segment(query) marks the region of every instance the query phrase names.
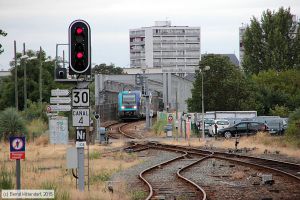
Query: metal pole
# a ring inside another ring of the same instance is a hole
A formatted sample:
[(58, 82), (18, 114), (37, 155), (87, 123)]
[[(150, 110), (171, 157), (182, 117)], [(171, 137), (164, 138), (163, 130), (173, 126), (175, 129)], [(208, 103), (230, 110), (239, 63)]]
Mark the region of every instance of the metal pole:
[(16, 42), (14, 39), (14, 52), (15, 68), (15, 85), (14, 83), (15, 87), (15, 106), (18, 111), (18, 90), (17, 75), (17, 62), (16, 47)]
[(63, 49), (63, 68), (65, 68), (65, 53)]
[(178, 86), (176, 89), (176, 139), (178, 142)]
[[(27, 74), (26, 70), (27, 72), (26, 67), (26, 61), (24, 61), (24, 110), (28, 109), (27, 108), (27, 76), (26, 72)], [(25, 43), (23, 43), (23, 55), (24, 55), (26, 54), (25, 49)]]
[(203, 85), (204, 81), (203, 80), (203, 70), (201, 71), (202, 81), (202, 138), (204, 141), (205, 137), (205, 129), (204, 114), (204, 92), (203, 87), (204, 89)]
[(84, 147), (79, 147), (81, 148), (77, 148), (77, 152), (78, 168), (78, 185), (79, 191), (84, 191)]
[(42, 105), (42, 49), (40, 46), (40, 53), (39, 60), (40, 64), (39, 77), (39, 97), (40, 105)]
[(21, 189), (21, 185), (20, 170), (20, 159), (17, 159), (16, 162), (16, 186), (17, 188), (15, 189), (20, 190)]
[(149, 98), (148, 83), (148, 78), (146, 78), (146, 89), (145, 87), (146, 91), (146, 127), (149, 131), (150, 128), (150, 124), (149, 113)]

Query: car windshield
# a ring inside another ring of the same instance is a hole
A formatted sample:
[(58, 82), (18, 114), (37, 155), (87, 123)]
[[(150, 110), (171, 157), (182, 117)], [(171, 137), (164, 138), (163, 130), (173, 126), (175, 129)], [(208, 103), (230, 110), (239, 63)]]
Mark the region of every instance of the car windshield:
[(135, 95), (133, 94), (125, 94), (127, 95), (123, 95), (123, 103), (126, 104), (134, 104), (136, 100), (135, 97)]

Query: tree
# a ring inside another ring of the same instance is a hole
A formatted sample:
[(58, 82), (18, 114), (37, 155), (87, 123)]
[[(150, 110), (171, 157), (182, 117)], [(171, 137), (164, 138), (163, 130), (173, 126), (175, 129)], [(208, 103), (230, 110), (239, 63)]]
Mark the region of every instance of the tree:
[(105, 63), (101, 63), (103, 64), (97, 65), (92, 69), (92, 73), (95, 74), (110, 74), (114, 75), (123, 74), (123, 69), (119, 67), (117, 67), (113, 64), (107, 65)]
[[(7, 33), (0, 29), (0, 36), (4, 36), (4, 38), (7, 34)], [(4, 52), (4, 51), (2, 48), (1, 50), (2, 46), (0, 43), (0, 54)]]
[[(232, 110), (255, 109), (257, 105), (253, 99), (249, 87), (250, 83), (238, 68), (231, 63), (228, 57), (220, 56), (221, 55), (208, 54), (202, 58), (200, 64), (200, 68), (204, 68), (206, 66), (210, 66), (210, 70), (206, 71), (203, 71), (204, 81), (204, 97), (205, 110), (209, 110), (213, 111), (218, 110)], [(192, 98), (188, 98), (188, 105), (189, 111), (197, 112), (201, 112), (201, 102), (202, 94), (201, 90), (202, 86), (202, 80), (201, 72), (198, 71), (196, 74), (196, 79), (194, 83), (194, 87), (192, 90)]]
[(251, 74), (257, 74), (261, 71), (271, 69), (278, 71), (281, 71), (294, 68), (300, 64), (300, 39), (299, 27), (300, 23), (293, 21), (293, 16), (290, 12), (290, 9), (284, 9), (282, 6), (277, 12), (268, 10), (263, 12), (260, 23), (257, 18), (253, 17), (250, 24), (246, 29), (243, 37), (244, 49), (245, 47), (244, 57), (242, 65), (246, 73)]
[(5, 138), (3, 139), (7, 139), (9, 135), (18, 133), (17, 134), (23, 133), (26, 131), (25, 124), (24, 120), (18, 111), (14, 108), (11, 107), (6, 109), (0, 113), (0, 138), (3, 137)]
[[(69, 88), (73, 85), (62, 84), (54, 82), (54, 61), (48, 62), (44, 62), (47, 58), (45, 51), (39, 52), (40, 51), (35, 52), (29, 49), (26, 53), (30, 57), (37, 57), (37, 59), (28, 60), (20, 62), (17, 67), (18, 69), (18, 94), (19, 110), (22, 110), (24, 106), (24, 66), (26, 61), (26, 66), (27, 78), (26, 76), (27, 84), (27, 101), (34, 102), (39, 102), (39, 70), (42, 66), (42, 92), (43, 102), (49, 102), (51, 93), (51, 89), (58, 88)], [(3, 79), (0, 89), (0, 110), (3, 110), (8, 107), (13, 107), (15, 104), (14, 95), (15, 97), (14, 88), (15, 86), (14, 82), (15, 68), (14, 63), (12, 60), (10, 63), (11, 68), (10, 70), (12, 75)], [(17, 60), (19, 60), (22, 55), (21, 53), (17, 53)], [(39, 60), (41, 54), (41, 65)]]
[(284, 116), (290, 111), (292, 111), (299, 107), (300, 107), (300, 70), (292, 69), (287, 71), (277, 72), (276, 70), (272, 70), (264, 71), (252, 76), (253, 81), (255, 86), (254, 91), (256, 91), (255, 96), (256, 101), (263, 105), (262, 114), (268, 115), (271, 114), (280, 113)]

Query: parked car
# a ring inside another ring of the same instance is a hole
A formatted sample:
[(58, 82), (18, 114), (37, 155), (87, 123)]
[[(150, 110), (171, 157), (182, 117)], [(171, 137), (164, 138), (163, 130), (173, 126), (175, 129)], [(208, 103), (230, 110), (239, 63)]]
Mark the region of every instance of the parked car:
[[(210, 126), (214, 124), (214, 120), (212, 119), (204, 119), (205, 126), (204, 133), (205, 131), (205, 135), (209, 135), (210, 137), (210, 132), (209, 130)], [(199, 132), (202, 133), (202, 125), (203, 127), (202, 122), (202, 120), (198, 121), (197, 121), (196, 125), (197, 125)]]
[(227, 138), (231, 138), (231, 137), (236, 135), (240, 136), (247, 135), (253, 135), (257, 133), (259, 131), (268, 131), (268, 128), (266, 124), (264, 123), (249, 121), (243, 121), (227, 128), (222, 129), (218, 130), (218, 134), (216, 135), (221, 136)]
[(214, 136), (217, 131), (218, 133), (218, 130), (222, 129), (227, 128), (231, 125), (230, 124), (229, 120), (223, 119), (215, 119), (217, 120), (213, 120), (213, 125), (212, 123), (209, 127), (209, 132), (211, 136)]

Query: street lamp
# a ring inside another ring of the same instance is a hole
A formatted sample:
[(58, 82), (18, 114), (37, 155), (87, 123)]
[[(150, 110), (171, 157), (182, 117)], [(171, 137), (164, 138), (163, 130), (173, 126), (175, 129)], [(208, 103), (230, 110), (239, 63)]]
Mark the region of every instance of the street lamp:
[[(204, 141), (205, 137), (205, 129), (204, 114), (204, 88), (203, 84), (204, 86), (204, 80), (203, 82), (204, 77), (203, 76), (203, 72), (206, 71), (210, 70), (210, 66), (204, 66), (206, 67), (202, 68), (199, 69), (201, 74), (202, 82), (202, 96), (201, 94), (202, 98), (202, 138)], [(200, 136), (199, 139), (200, 141)]]

